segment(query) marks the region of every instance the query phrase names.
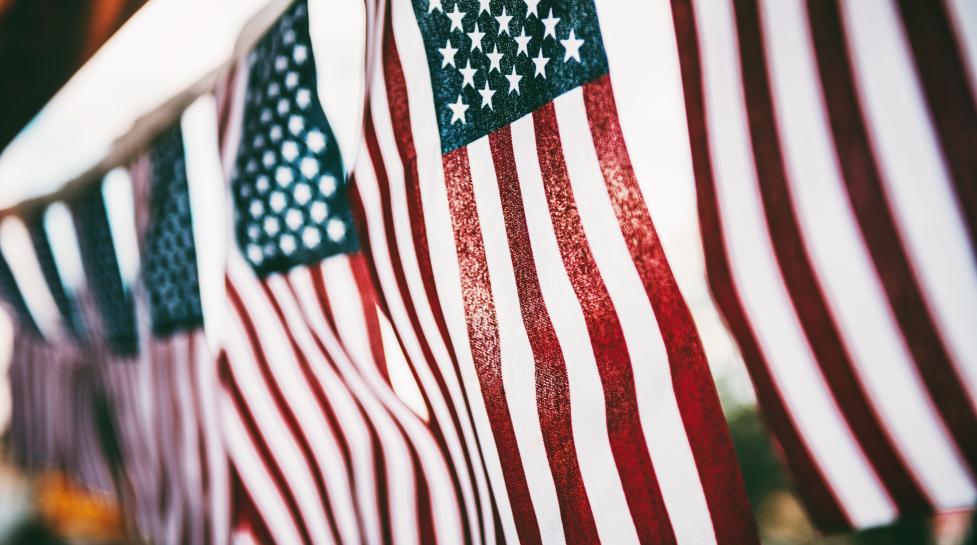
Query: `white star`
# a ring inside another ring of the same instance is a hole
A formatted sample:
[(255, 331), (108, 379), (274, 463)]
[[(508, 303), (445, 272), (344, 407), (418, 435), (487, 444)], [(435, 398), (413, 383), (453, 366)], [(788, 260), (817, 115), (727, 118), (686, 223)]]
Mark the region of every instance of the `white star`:
[(496, 91), (489, 88), (488, 78), (486, 80), (483, 88), (478, 90), (478, 92), (482, 98), (482, 103), (481, 108), (487, 107), (494, 111), (494, 107), (492, 103), (492, 98)]
[(579, 62), (581, 61), (580, 56), (580, 48), (585, 42), (584, 40), (576, 38), (574, 30), (571, 28), (569, 36), (567, 39), (560, 40), (565, 49), (564, 62), (568, 62), (571, 58)]
[(462, 20), (467, 13), (458, 11), (458, 5), (457, 1), (454, 7), (454, 11), (445, 13), (451, 21), (451, 26), (449, 32), (454, 30), (457, 26), (458, 31), (463, 31)]
[(318, 229), (312, 226), (308, 226), (303, 230), (302, 237), (303, 242), (307, 248), (315, 248), (320, 243), (321, 239), (321, 235)]
[(544, 80), (546, 77), (545, 71), (545, 67), (550, 59), (542, 55), (542, 47), (540, 47), (537, 57), (531, 59), (535, 65), (535, 77), (542, 76)]
[(478, 14), (480, 15), (483, 12), (487, 12), (487, 13), (491, 14), (490, 7), (490, 0), (479, 0), (479, 10)]
[(559, 23), (560, 19), (552, 16), (552, 8), (546, 17), (542, 20), (545, 27), (543, 39), (544, 37), (551, 36), (556, 40), (556, 32), (555, 34), (556, 25)]
[(505, 76), (509, 82), (509, 92), (510, 94), (514, 92), (521, 95), (519, 87), (520, 81), (524, 76), (517, 74), (515, 65), (513, 65), (511, 74)]
[(494, 17), (497, 19), (499, 26), (499, 34), (505, 34), (509, 35), (509, 26), (510, 22), (513, 17), (507, 14), (506, 9), (504, 5), (503, 10), (501, 15)]
[(472, 32), (467, 33), (470, 38), (471, 42), (471, 50), (479, 49), (479, 51), (483, 51), (482, 48), (482, 40), (486, 33), (480, 31), (477, 21), (475, 28)]
[(451, 124), (460, 121), (463, 125), (466, 123), (465, 118), (465, 114), (469, 106), (462, 101), (462, 96), (458, 94), (458, 98), (456, 102), (452, 104), (448, 104), (449, 109), (452, 111)]
[(456, 53), (458, 50), (452, 47), (450, 40), (451, 39), (447, 39), (445, 48), (438, 48), (438, 50), (443, 57), (442, 68), (449, 66), (447, 65), (456, 66), (454, 58)]
[(478, 70), (471, 67), (470, 58), (467, 62), (466, 67), (458, 69), (463, 77), (462, 89), (470, 85), (474, 88), (474, 75)]
[(486, 55), (490, 61), (490, 66), (489, 70), (490, 74), (493, 70), (500, 71), (500, 62), (504, 55), (498, 52), (497, 48), (497, 44), (495, 44), (491, 53), (487, 53)]
[(527, 16), (526, 14), (527, 20), (530, 15), (535, 15), (538, 19), (537, 6), (543, 0), (524, 0), (527, 6)]
[(444, 13), (442, 5), (442, 0), (429, 0), (429, 4), (428, 13), (432, 13), (434, 10), (438, 10)]
[(518, 47), (517, 50), (517, 58), (519, 54), (525, 54), (528, 58), (528, 45), (531, 40), (531, 36), (527, 36), (525, 32), (525, 27), (521, 31), (520, 35), (513, 38), (516, 42)]

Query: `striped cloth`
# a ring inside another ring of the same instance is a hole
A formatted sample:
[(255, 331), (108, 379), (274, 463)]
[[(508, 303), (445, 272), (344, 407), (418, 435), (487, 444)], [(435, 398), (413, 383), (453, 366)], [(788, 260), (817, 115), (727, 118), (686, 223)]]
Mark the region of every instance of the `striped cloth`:
[(352, 216), (342, 158), (335, 136), (318, 100), (316, 59), (309, 31), (309, 7), (298, 1), (281, 16), (246, 59), (238, 64), (219, 92), (222, 155), (228, 176), (229, 202), (233, 205), (226, 278), (228, 312), (220, 361), (222, 433), (231, 463), (233, 541), (244, 543), (465, 543), (457, 474), (433, 428), (399, 398), (388, 379), (387, 356), (400, 350), (383, 336), (383, 320)]
[(784, 453), (811, 514), (824, 529), (837, 530), (883, 524), (905, 514), (974, 506), (977, 457), (977, 272), (974, 249), (977, 242), (977, 111), (974, 104), (977, 18), (973, 3), (956, 1), (674, 0), (672, 6), (699, 202), (699, 213), (710, 285), (748, 364), (762, 409)]
[[(193, 154), (208, 153), (206, 148), (191, 151), (186, 141), (199, 142), (195, 135), (183, 136), (186, 131), (196, 130), (192, 123), (178, 122), (161, 132), (131, 168), (137, 235), (141, 258), (141, 272), (138, 290), (149, 318), (144, 360), (146, 378), (142, 396), (151, 400), (151, 426), (158, 438), (156, 457), (147, 452), (150, 459), (157, 459), (155, 497), (147, 498), (159, 511), (161, 518), (153, 526), (157, 543), (197, 544), (226, 542), (227, 487), (225, 462), (216, 413), (216, 377), (214, 363), (205, 335), (190, 188)], [(209, 142), (216, 156), (216, 140), (212, 135)], [(214, 183), (210, 180), (192, 179), (193, 183)]]
[(631, 4), (611, 1), (393, 1), (368, 4), (374, 46), (362, 151), (355, 169), (354, 200), (364, 221), (372, 272), (392, 322), (443, 436), (469, 459), (459, 461), (472, 542), (551, 543), (751, 543), (757, 540), (742, 482), (696, 328), (672, 274), (645, 199), (655, 197), (647, 180), (637, 176), (630, 154), (646, 143), (638, 136), (626, 142), (620, 119), (650, 110), (646, 101), (618, 103), (617, 76), (644, 64), (647, 32), (633, 32)]

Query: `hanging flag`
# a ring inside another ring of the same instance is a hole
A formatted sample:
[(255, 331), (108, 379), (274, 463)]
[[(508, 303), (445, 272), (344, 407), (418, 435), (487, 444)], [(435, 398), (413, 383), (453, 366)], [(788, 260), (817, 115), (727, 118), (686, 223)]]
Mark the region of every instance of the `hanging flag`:
[(675, 280), (645, 200), (655, 198), (637, 178), (626, 143), (616, 104), (617, 65), (626, 78), (646, 41), (639, 35), (613, 36), (617, 49), (605, 48), (605, 23), (617, 27), (630, 16), (609, 0), (560, 1), (392, 0), (371, 5), (377, 48), (360, 162), (356, 165), (354, 191), (368, 230), (363, 243), (398, 335), (441, 422), (455, 437), (475, 437), (474, 482), (488, 480), (496, 513), (484, 498), (479, 540), (526, 543), (754, 543), (757, 536), (730, 439), (696, 328)]
[(747, 0), (674, 0), (672, 4), (699, 201), (699, 213), (710, 285), (749, 367), (762, 408), (812, 515), (824, 529), (839, 530), (883, 524), (901, 515), (972, 506), (977, 495), (977, 339), (972, 332), (977, 320), (974, 174), (977, 119), (972, 84), (975, 67), (966, 53), (977, 38), (975, 22), (960, 2)]
[(141, 254), (141, 282), (138, 290), (146, 305), (149, 318), (149, 339), (145, 357), (150, 386), (142, 395), (152, 399), (152, 426), (159, 438), (159, 490), (155, 498), (147, 498), (166, 514), (156, 538), (160, 543), (189, 544), (222, 543), (226, 541), (225, 516), (228, 509), (224, 457), (216, 416), (215, 397), (218, 393), (214, 363), (205, 334), (189, 187), (188, 156), (181, 122), (162, 131), (132, 168), (133, 190)]
[(361, 248), (361, 237), (353, 222), (342, 156), (318, 97), (318, 80), (306, 1), (291, 5), (229, 77), (219, 93), (221, 136), (233, 214), (226, 278), (228, 313), (220, 364), (222, 387), (222, 430), (231, 463), (235, 540), (263, 543), (465, 543), (469, 536), (464, 535), (458, 476), (437, 436), (422, 418), (398, 398), (387, 378), (387, 352), (400, 349), (383, 338), (380, 312)]
[[(117, 458), (114, 429), (105, 419), (99, 405), (104, 401), (104, 392), (96, 380), (94, 370), (78, 344), (67, 340), (67, 329), (42, 331), (27, 302), (27, 295), (20, 288), (6, 260), (0, 256), (0, 293), (12, 308), (16, 324), (11, 354), (12, 406), (12, 440), (16, 456), (26, 468), (35, 471), (63, 471), (94, 492), (109, 493), (115, 489), (112, 470)], [(32, 215), (26, 222), (32, 242), (36, 244), (45, 234), (33, 231), (40, 225)], [(19, 255), (24, 260), (36, 257), (46, 280), (54, 278), (39, 255)], [(33, 301), (46, 296), (56, 299), (54, 290), (48, 285), (34, 285), (38, 289), (51, 289), (49, 294), (32, 293)]]

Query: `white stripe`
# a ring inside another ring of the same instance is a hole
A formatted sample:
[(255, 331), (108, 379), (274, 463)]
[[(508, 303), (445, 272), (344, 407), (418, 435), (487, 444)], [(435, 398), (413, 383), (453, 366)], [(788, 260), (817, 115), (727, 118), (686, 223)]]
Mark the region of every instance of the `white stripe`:
[[(680, 68), (670, 3), (664, 0), (630, 3), (611, 0), (595, 0), (601, 24), (603, 44), (606, 51), (621, 128), (632, 154), (630, 159), (662, 243), (680, 286), (697, 283), (682, 292), (708, 294), (703, 269), (702, 245), (688, 243), (696, 228), (695, 189), (688, 135)], [(680, 274), (687, 270), (696, 274)]]
[[(287, 426), (280, 416), (275, 402), (266, 389), (275, 387), (265, 384), (251, 355), (243, 352), (247, 360), (231, 359), (231, 367), (252, 412), (256, 423), (278, 463), (298, 504), (311, 536), (316, 542), (331, 543), (332, 539), (326, 524), (324, 507), (313, 482), (313, 468), (309, 466), (298, 446), (299, 437), (292, 437)], [(331, 441), (323, 436), (327, 425), (318, 409), (293, 357), (280, 323), (274, 317), (274, 312), (263, 298), (243, 286), (246, 282), (231, 279), (238, 289), (258, 336), (260, 345), (256, 348), (275, 359), (270, 364), (272, 374), (296, 418), (302, 425), (302, 432), (313, 447), (313, 452), (324, 456)], [(236, 317), (229, 324), (230, 337), (229, 348), (234, 348), (237, 343), (246, 343), (248, 336)]]
[(933, 128), (927, 115), (927, 107), (912, 65), (911, 54), (894, 7), (884, 0), (865, 0), (841, 5), (842, 17), (848, 40), (856, 84), (865, 114), (866, 126), (873, 142), (888, 192), (888, 197), (921, 286), (950, 352), (968, 387), (972, 404), (977, 408), (977, 337), (971, 333), (977, 321), (977, 270)]
[(774, 98), (795, 207), (815, 266), (861, 381), (867, 389), (872, 404), (879, 411), (887, 430), (936, 505), (944, 507), (960, 506), (972, 500), (975, 495), (973, 485), (918, 375), (869, 256), (852, 211), (834, 150), (823, 104), (805, 9), (801, 1), (766, 0), (762, 5)]
[(387, 372), (389, 376), (391, 385), (398, 398), (422, 419), (426, 422), (430, 422), (430, 418), (423, 395), (410, 370), (411, 367), (401, 349), (394, 329), (388, 318), (380, 309), (376, 309)]
[(60, 340), (63, 336), (60, 326), (61, 320), (59, 310), (45, 281), (27, 229), (22, 220), (15, 215), (5, 217), (0, 224), (0, 249), (13, 277), (15, 286), (23, 299), (29, 314), (46, 340), (54, 342)]
[(478, 379), (474, 369), (461, 294), (460, 275), (445, 187), (433, 96), (424, 46), (410, 1), (394, 1), (392, 5), (393, 28), (406, 80), (410, 101), (410, 116), (418, 160), (419, 178), (433, 271), (443, 313), (455, 350), (479, 439), (506, 541), (517, 544), (518, 538), (505, 486), (495, 441), (491, 431)]
[(261, 461), (256, 454), (257, 447), (252, 444), (234, 404), (224, 393), (221, 397), (219, 411), (221, 415), (221, 426), (229, 453), (244, 485), (247, 489), (269, 531), (281, 545), (301, 545), (302, 541), (298, 530), (291, 520), (289, 512), (272, 479), (265, 471)]
[(599, 536), (603, 543), (626, 544), (639, 542), (610, 444), (607, 428), (605, 400), (600, 377), (582, 310), (564, 266), (554, 233), (543, 186), (531, 117), (526, 117), (511, 124), (514, 157), (541, 291), (564, 356), (570, 391), (570, 416), (579, 466)]
[(468, 144), (468, 150), (476, 210), (481, 229), (468, 234), (483, 238), (488, 271), (498, 324), (501, 373), (505, 397), (509, 410), (520, 457), (544, 545), (566, 543), (556, 490), (548, 462), (536, 402), (535, 360), (523, 322), (501, 206), (492, 157), (487, 136)]
[(365, 2), (336, 2), (325, 0), (308, 0), (309, 32), (317, 76), (317, 95), (333, 133), (338, 141), (345, 170), (350, 171), (356, 160), (362, 127), (363, 105), (366, 84), (364, 60), (367, 34), (364, 30), (366, 10)]
[(246, 58), (241, 58), (233, 67), (235, 79), (229, 81), (224, 90), (227, 94), (221, 99), (228, 105), (220, 104), (228, 109), (228, 120), (225, 126), (225, 133), (222, 137), (221, 156), (224, 176), (229, 181), (234, 169), (244, 121), (244, 108), (249, 78), (249, 64)]
[(139, 248), (136, 237), (132, 181), (126, 169), (122, 167), (117, 167), (106, 174), (101, 189), (101, 196), (104, 201), (105, 208), (108, 219), (112, 243), (114, 247), (120, 273), (126, 289), (131, 289), (138, 279), (140, 263), (139, 258)]
[(944, 4), (947, 13), (947, 17), (955, 31), (956, 42), (961, 52), (961, 61), (967, 73), (970, 85), (971, 96), (977, 95), (977, 4), (971, 0), (944, 0)]
[(846, 513), (857, 526), (885, 523), (896, 515), (895, 509), (847, 427), (808, 346), (777, 267), (766, 226), (754, 168), (740, 75), (734, 19), (727, 2), (719, 0), (699, 0), (694, 3), (702, 55), (706, 109), (710, 121), (708, 129), (716, 175), (717, 199), (734, 281), (767, 360), (772, 380), (787, 403), (790, 414)]
[[(363, 369), (367, 366), (376, 366), (372, 353), (369, 336), (362, 307), (354, 307), (352, 299), (359, 301), (358, 292), (358, 287), (351, 277), (350, 284), (343, 285), (344, 289), (336, 291), (335, 296), (341, 300), (333, 300), (333, 290), (328, 290), (330, 295), (329, 301), (331, 312), (334, 318), (338, 335), (342, 345), (347, 351), (351, 359), (356, 363), (358, 368)], [(324, 260), (320, 266), (326, 286), (336, 284), (336, 275), (349, 276), (349, 259), (343, 255)]]
[[(396, 297), (410, 297), (423, 335), (426, 339), (459, 417), (473, 467), (479, 468), (478, 452), (466, 413), (466, 409), (457, 375), (442, 337), (435, 321), (423, 284), (415, 246), (411, 234), (413, 229), (407, 208), (403, 169), (397, 150), (386, 97), (382, 72), (377, 71), (373, 96), (373, 117), (382, 158), (388, 173), (391, 211), (395, 240), (409, 293), (400, 294), (393, 283), (391, 289), (396, 292)], [(422, 353), (414, 357), (415, 367), (439, 419), (447, 425), (451, 420), (439, 389)], [(486, 483), (481, 471), (476, 469), (476, 481), (483, 510), (483, 524), (486, 531), (486, 544), (494, 537), (494, 527)], [(455, 433), (445, 433), (449, 450), (456, 466), (463, 467), (463, 453)], [(467, 471), (459, 474), (466, 505), (473, 506), (473, 493)], [(415, 333), (409, 322), (405, 322), (400, 332), (413, 338)], [(476, 528), (474, 507), (467, 510), (471, 527)], [(383, 248), (387, 248), (385, 240)]]
[(221, 431), (218, 398), (220, 391), (216, 369), (216, 362), (206, 343), (202, 331), (197, 333), (195, 365), (193, 370), (196, 374), (196, 381), (200, 422), (206, 447), (207, 485), (209, 518), (211, 527), (210, 542), (215, 545), (225, 542), (229, 533), (230, 491), (226, 452), (220, 436)]
[(581, 89), (577, 88), (554, 101), (568, 174), (587, 239), (599, 242), (589, 245), (620, 321), (632, 362), (640, 362), (632, 367), (642, 427), (664, 500), (678, 543), (706, 544), (715, 542), (711, 518), (672, 385), (666, 349), (650, 302), (627, 247), (606, 188), (591, 135)]
[(225, 322), (226, 298), (224, 291), (224, 261), (227, 251), (223, 227), (228, 224), (223, 214), (226, 210), (223, 174), (217, 136), (218, 127), (217, 104), (212, 95), (206, 95), (193, 102), (182, 115), (181, 123), (186, 159), (187, 178), (199, 289), (205, 327), (208, 332), (207, 340), (211, 349), (215, 352), (222, 335), (220, 328)]

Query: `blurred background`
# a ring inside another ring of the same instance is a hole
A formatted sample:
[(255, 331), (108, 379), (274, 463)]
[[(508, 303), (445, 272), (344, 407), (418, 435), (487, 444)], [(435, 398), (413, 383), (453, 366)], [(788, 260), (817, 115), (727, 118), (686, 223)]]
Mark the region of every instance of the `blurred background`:
[[(231, 54), (236, 37), (248, 20), (269, 3), (264, 0), (0, 0), (0, 123), (0, 208), (53, 191), (98, 163), (137, 120), (220, 65)], [(687, 204), (656, 220), (661, 232), (679, 252), (669, 256), (700, 328), (718, 385), (755, 514), (766, 545), (977, 544), (967, 513), (904, 521), (892, 526), (849, 535), (820, 537), (812, 527), (794, 493), (756, 408), (752, 388), (738, 353), (707, 292), (697, 228), (692, 184), (676, 184), (673, 201)], [(118, 507), (112, 498), (87, 493), (58, 473), (25, 475), (12, 466), (6, 440), (0, 439), (0, 544), (87, 543), (132, 543), (123, 533)], [(6, 377), (12, 334), (10, 321), (0, 311), (0, 438), (4, 436), (10, 417), (9, 385)]]

